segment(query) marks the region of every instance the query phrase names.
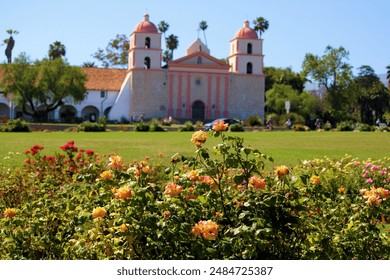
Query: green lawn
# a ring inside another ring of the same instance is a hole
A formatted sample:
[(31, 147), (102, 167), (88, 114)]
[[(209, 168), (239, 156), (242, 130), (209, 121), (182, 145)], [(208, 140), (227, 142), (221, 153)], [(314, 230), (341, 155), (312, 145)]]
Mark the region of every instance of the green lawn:
[[(114, 153), (122, 156), (127, 163), (135, 159), (140, 160), (148, 156), (156, 163), (169, 164), (169, 158), (178, 151), (187, 155), (193, 155), (195, 150), (194, 145), (190, 142), (192, 132), (105, 132), (101, 133), (69, 132), (34, 132), (30, 133), (0, 133), (2, 145), (0, 147), (0, 161), (7, 166), (19, 166), (25, 158), (22, 152), (37, 143), (45, 148), (43, 154), (52, 154), (60, 151), (59, 147), (69, 141), (74, 140), (77, 147), (85, 149), (91, 149), (99, 154)], [(229, 133), (232, 135), (237, 135), (245, 139), (244, 144), (252, 146), (273, 157), (276, 165), (294, 165), (300, 160), (327, 157), (338, 158), (348, 154), (363, 160), (370, 158), (378, 159), (390, 156), (390, 133), (378, 132), (318, 132), (268, 131), (262, 132)], [(217, 139), (210, 137), (204, 146), (210, 148), (217, 143)], [(161, 158), (158, 153), (164, 153)], [(22, 155), (14, 155), (18, 152)]]

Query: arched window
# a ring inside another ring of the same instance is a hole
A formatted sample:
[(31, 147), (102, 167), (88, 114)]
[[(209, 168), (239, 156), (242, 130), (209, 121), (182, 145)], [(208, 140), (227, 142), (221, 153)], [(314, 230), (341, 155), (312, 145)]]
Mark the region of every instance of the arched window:
[(250, 43), (248, 43), (247, 48), (247, 54), (252, 54), (252, 44)]
[(146, 37), (145, 40), (145, 48), (149, 49), (151, 44), (151, 39), (148, 37)]
[(149, 57), (145, 57), (144, 62), (144, 68), (146, 69), (150, 69), (151, 62)]
[(203, 57), (199, 56), (197, 58), (197, 64), (202, 64), (202, 58)]
[(248, 62), (250, 63), (247, 63), (247, 74), (252, 74), (253, 70), (253, 68), (252, 63)]

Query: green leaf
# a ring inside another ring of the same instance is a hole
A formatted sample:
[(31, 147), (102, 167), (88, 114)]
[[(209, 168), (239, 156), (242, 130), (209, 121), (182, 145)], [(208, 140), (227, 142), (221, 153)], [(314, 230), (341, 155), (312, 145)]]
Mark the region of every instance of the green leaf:
[(243, 182), (245, 177), (240, 175), (236, 175), (234, 178), (234, 182), (237, 184), (242, 184), (242, 182)]

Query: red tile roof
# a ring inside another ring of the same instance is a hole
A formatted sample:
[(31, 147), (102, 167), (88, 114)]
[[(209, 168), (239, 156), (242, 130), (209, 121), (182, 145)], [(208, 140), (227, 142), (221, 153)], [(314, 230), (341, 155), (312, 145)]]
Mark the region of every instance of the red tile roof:
[(100, 90), (119, 91), (123, 82), (125, 79), (127, 73), (127, 69), (102, 68), (96, 68), (90, 67), (92, 68), (81, 68), (87, 76), (87, 80), (85, 86), (87, 90)]
[[(97, 90), (120, 91), (121, 86), (126, 77), (127, 71), (126, 69), (102, 68), (80, 68), (87, 76), (87, 80), (85, 84), (86, 90)], [(2, 74), (0, 70), (0, 81), (2, 78)]]

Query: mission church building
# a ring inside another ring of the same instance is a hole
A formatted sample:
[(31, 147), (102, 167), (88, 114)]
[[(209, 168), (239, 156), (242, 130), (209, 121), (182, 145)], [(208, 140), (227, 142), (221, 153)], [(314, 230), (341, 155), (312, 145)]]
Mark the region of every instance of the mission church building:
[[(162, 35), (149, 19), (149, 14), (144, 14), (144, 20), (137, 25), (130, 36), (128, 63), (128, 69), (88, 68), (82, 68), (87, 75), (87, 80), (86, 84), (87, 92), (85, 100), (78, 104), (74, 104), (71, 100), (65, 100), (66, 104), (49, 116), (52, 120), (65, 121), (69, 115), (86, 120), (95, 120), (104, 115), (111, 121), (121, 122), (125, 120), (137, 119), (141, 116), (146, 119), (171, 117), (177, 119), (199, 120), (203, 121), (224, 117), (243, 119), (253, 116), (264, 118), (264, 83), (262, 41), (250, 26), (248, 21), (244, 21), (244, 26), (237, 31), (234, 37), (230, 42), (230, 53), (228, 57), (228, 63), (212, 56), (207, 46), (198, 38), (187, 48), (185, 56), (169, 62), (162, 67)], [(17, 110), (11, 103), (3, 98), (0, 102), (0, 114), (14, 115)]]

